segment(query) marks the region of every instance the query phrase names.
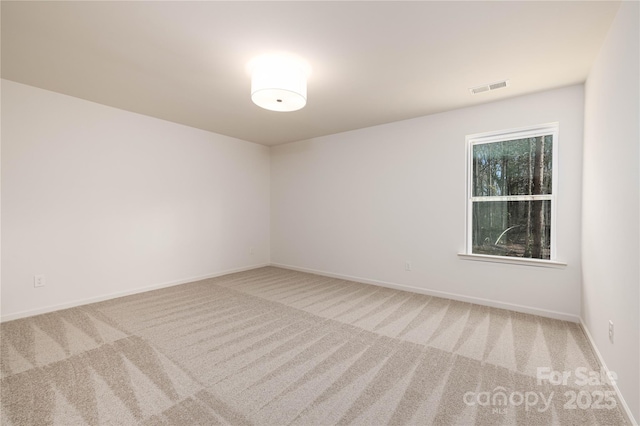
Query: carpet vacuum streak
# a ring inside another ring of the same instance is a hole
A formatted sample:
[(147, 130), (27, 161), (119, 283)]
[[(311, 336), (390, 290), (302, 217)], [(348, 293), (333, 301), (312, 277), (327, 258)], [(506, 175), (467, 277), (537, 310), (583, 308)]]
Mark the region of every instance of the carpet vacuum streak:
[[(600, 366), (579, 324), (271, 267), (266, 267), (3, 323), (0, 344), (2, 425), (207, 425), (218, 424), (243, 425), (504, 425), (617, 425), (628, 424), (610, 384), (600, 379)], [(537, 380), (542, 373), (551, 380)], [(565, 371), (568, 379), (557, 380)]]

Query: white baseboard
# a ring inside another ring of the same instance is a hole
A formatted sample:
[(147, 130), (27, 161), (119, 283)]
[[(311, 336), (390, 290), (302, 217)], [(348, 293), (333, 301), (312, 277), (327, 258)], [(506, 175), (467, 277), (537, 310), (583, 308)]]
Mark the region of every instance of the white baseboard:
[(46, 313), (93, 303), (144, 292), (183, 284), (200, 280), (217, 277), (233, 273), (239, 272), (270, 266), (269, 263), (255, 265), (232, 269), (204, 275), (200, 276), (191, 277), (174, 281), (156, 284), (152, 285), (104, 295), (85, 299), (77, 300), (60, 304), (4, 315), (0, 318), (0, 322), (4, 322), (27, 317)]
[[(582, 317), (580, 317), (580, 324), (587, 337), (589, 342), (595, 353), (602, 367), (607, 375), (608, 375), (610, 371), (607, 366), (586, 325)], [(618, 387), (616, 382), (612, 382), (612, 386), (622, 406), (623, 410), (627, 416), (631, 424), (638, 426), (638, 423), (635, 419), (631, 411), (621, 393)]]
[(365, 278), (333, 273), (329, 272), (274, 263), (271, 263), (271, 266), (319, 275), (362, 283), (369, 284), (432, 296), (450, 299), (497, 308), (525, 313), (556, 319), (578, 323), (580, 322), (580, 318), (575, 315), (532, 307), (508, 303), (487, 299), (427, 289), (394, 283)]

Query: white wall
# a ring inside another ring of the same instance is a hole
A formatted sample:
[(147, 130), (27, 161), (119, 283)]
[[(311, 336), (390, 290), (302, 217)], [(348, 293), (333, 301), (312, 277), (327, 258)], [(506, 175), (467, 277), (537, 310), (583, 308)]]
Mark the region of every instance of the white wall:
[[(110, 295), (129, 293), (145, 287), (190, 280), (232, 270), (269, 263), (270, 254), (269, 225), (269, 148), (262, 146), (3, 80), (2, 88), (2, 316), (4, 320)], [(33, 288), (34, 274), (46, 274), (46, 287)]]
[[(577, 320), (580, 312), (581, 259), (580, 254), (581, 179), (583, 126), (583, 86), (579, 85), (435, 115), (273, 147), (271, 151), (271, 209), (272, 263), (349, 277), (459, 295), (468, 299), (512, 308), (529, 307), (528, 311)], [(560, 122), (557, 236), (558, 260), (569, 263), (565, 268), (559, 269), (477, 262), (460, 259), (457, 254), (465, 250), (465, 135), (545, 123)], [(404, 271), (405, 259), (413, 263), (413, 272)]]
[[(639, 223), (640, 215), (640, 84), (640, 31), (639, 26), (640, 8), (638, 2), (623, 2), (586, 83), (585, 94), (585, 122), (583, 204), (583, 276), (582, 313), (584, 322), (608, 368), (616, 372), (619, 378), (618, 385), (636, 421), (640, 421), (640, 231)], [(610, 342), (608, 336), (608, 320), (614, 321), (614, 343)]]

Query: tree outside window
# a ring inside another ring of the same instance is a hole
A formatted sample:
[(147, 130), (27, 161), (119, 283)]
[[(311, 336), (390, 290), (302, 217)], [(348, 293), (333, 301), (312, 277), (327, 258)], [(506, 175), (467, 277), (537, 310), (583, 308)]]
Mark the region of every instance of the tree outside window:
[(469, 137), (469, 160), (468, 253), (477, 254), (550, 260), (554, 258), (554, 235), (555, 192), (554, 165), (556, 160), (557, 124), (522, 130), (479, 135)]

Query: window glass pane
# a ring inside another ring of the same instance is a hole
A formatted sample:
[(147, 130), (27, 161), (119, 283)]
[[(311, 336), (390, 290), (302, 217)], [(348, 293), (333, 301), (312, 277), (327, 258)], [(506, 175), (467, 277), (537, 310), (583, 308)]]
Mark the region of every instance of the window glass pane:
[(473, 202), (472, 235), (472, 253), (478, 254), (545, 259), (550, 259), (550, 246), (551, 200), (537, 200), (535, 201), (497, 201)]
[(551, 194), (552, 182), (552, 148), (553, 140), (552, 135), (537, 137), (473, 145), (472, 174), (473, 196), (535, 195), (540, 194)]

